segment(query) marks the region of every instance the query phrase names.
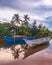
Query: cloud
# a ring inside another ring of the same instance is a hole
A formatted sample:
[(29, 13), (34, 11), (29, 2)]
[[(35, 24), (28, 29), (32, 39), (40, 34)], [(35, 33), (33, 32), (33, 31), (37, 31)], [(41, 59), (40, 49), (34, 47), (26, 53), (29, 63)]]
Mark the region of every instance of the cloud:
[[(42, 20), (40, 21), (44, 20), (43, 21), (45, 20), (45, 22), (43, 22), (44, 25), (48, 27), (50, 27), (48, 26), (52, 23), (48, 22), (50, 23), (46, 22), (45, 18), (48, 17), (52, 16), (52, 0), (0, 0), (0, 16), (1, 14), (0, 19), (7, 19), (5, 20), (10, 21), (12, 18), (13, 14), (18, 13), (19, 13), (20, 17), (21, 15), (20, 19), (21, 17), (22, 19), (24, 14), (28, 14), (31, 19), (31, 23), (34, 19)], [(39, 22), (38, 21), (38, 23), (39, 23)]]
[(42, 20), (44, 18), (41, 18), (35, 14), (35, 15), (29, 12), (27, 12), (19, 10), (14, 9), (7, 7), (0, 7), (0, 19), (7, 20), (9, 22), (12, 18), (13, 15), (17, 13), (19, 14), (20, 18), (24, 18), (22, 17), (26, 14), (30, 15), (29, 16), (31, 21), (34, 21), (32, 20), (37, 19)]
[(0, 8), (0, 19), (3, 19), (1, 18), (8, 20), (8, 21), (11, 20), (12, 17), (15, 12), (16, 14), (16, 10), (13, 10), (9, 8)]
[(33, 14), (34, 14), (34, 17), (36, 15), (40, 17), (42, 17), (42, 14), (44, 16), (48, 15), (45, 13), (48, 12), (52, 11), (52, 1), (50, 0), (6, 0), (8, 1), (4, 0), (0, 0), (0, 6), (11, 8), (17, 10), (24, 11), (22, 12), (26, 11), (24, 12), (29, 12)]

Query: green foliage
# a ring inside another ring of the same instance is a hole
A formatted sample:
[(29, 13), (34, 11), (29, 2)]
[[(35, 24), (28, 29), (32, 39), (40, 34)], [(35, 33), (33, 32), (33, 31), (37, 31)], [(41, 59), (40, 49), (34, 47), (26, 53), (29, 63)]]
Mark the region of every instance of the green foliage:
[(22, 27), (18, 27), (18, 31), (17, 34), (24, 35), (29, 35), (30, 36), (31, 35), (30, 31), (30, 27), (26, 27), (20, 26)]
[(0, 24), (0, 36), (7, 35), (11, 36), (12, 34), (13, 33), (9, 30), (8, 30), (6, 25), (4, 24)]
[[(39, 25), (37, 28), (36, 24), (36, 20), (35, 19), (32, 25), (32, 27), (28, 26), (29, 24), (29, 19), (28, 15), (24, 15), (24, 19), (23, 20), (19, 19), (19, 15), (18, 14), (14, 14), (14, 17), (13, 15), (12, 19), (10, 23), (5, 23), (1, 24), (0, 22), (0, 36), (4, 35), (8, 35), (11, 36), (15, 33), (14, 32), (16, 32), (16, 34), (25, 35), (33, 36), (37, 36), (39, 38), (44, 36), (48, 36), (49, 35), (52, 39), (52, 32), (48, 30), (45, 26)], [(8, 28), (12, 27), (16, 28), (17, 31), (13, 30), (15, 31), (13, 32), (10, 32), (12, 31)], [(15, 24), (15, 22), (20, 24), (20, 21), (22, 23), (20, 27), (15, 25), (14, 22)]]

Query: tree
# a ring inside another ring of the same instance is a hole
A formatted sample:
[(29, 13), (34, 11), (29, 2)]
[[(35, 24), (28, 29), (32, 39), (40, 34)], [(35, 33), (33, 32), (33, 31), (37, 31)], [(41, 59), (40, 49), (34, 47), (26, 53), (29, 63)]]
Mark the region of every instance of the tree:
[(34, 20), (32, 27), (36, 29), (37, 28), (36, 24), (36, 20)]
[(36, 25), (36, 21), (35, 19), (32, 25), (31, 32), (32, 37), (33, 36), (36, 35), (38, 30)]
[(10, 35), (11, 37), (12, 33), (8, 28), (7, 25), (3, 24), (0, 24), (0, 36), (9, 35)]
[(37, 27), (41, 30), (42, 26), (41, 24)]
[(12, 18), (11, 23), (16, 23), (14, 22), (19, 23), (20, 23), (19, 14), (14, 14), (14, 16)]
[[(13, 27), (11, 28), (16, 28), (14, 29), (10, 29), (16, 31), (14, 30), (18, 31), (16, 30), (18, 30), (18, 24), (20, 24), (19, 14), (14, 14), (14, 16), (13, 16), (11, 21), (11, 25), (10, 28)], [(17, 22), (17, 26), (15, 25)]]
[(25, 26), (29, 26), (28, 25), (29, 18), (28, 15), (24, 15), (23, 25)]

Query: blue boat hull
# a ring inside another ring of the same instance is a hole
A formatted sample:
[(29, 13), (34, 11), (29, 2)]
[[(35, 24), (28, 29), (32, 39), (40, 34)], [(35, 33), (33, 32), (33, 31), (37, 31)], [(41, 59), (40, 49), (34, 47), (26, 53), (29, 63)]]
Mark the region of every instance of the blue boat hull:
[(3, 46), (9, 46), (19, 44), (25, 44), (27, 43), (23, 40), (26, 39), (31, 40), (36, 39), (35, 35), (34, 37), (30, 37), (22, 38), (14, 38), (6, 36), (3, 37), (3, 38), (6, 42), (7, 43)]

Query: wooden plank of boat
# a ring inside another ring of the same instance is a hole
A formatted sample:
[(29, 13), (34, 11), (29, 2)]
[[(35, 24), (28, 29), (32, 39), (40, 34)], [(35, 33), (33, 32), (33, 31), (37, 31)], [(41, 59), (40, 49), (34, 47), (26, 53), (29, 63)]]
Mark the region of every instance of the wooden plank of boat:
[(31, 40), (24, 39), (26, 43), (30, 46), (41, 44), (48, 42), (49, 42), (50, 38), (48, 37), (43, 37), (43, 38)]
[(14, 35), (13, 37), (17, 38), (21, 38), (22, 36), (22, 38), (27, 37), (29, 36), (26, 35)]

